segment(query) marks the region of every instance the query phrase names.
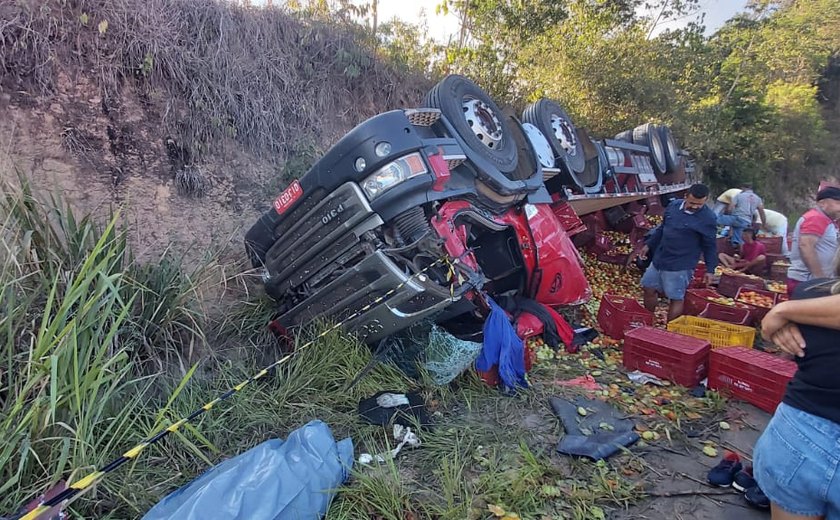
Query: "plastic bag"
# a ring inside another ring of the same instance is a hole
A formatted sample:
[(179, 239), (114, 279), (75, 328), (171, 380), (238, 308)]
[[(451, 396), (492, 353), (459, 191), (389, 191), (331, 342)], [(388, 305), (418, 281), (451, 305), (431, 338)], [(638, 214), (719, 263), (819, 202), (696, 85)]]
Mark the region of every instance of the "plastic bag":
[(421, 321), (389, 338), (385, 357), (411, 378), (419, 378), (418, 365), (423, 366), (437, 385), (446, 385), (469, 367), (477, 357), (482, 347), (480, 343), (459, 339), (439, 327), (431, 321)]
[(246, 520), (281, 520), (299, 518), (320, 518), (325, 514), (336, 488), (345, 481), (353, 463), (353, 444), (349, 438), (336, 443), (328, 426), (323, 422), (315, 420), (292, 432), (286, 441), (274, 439), (262, 443), (244, 453), (218, 464), (190, 483), (168, 495), (144, 516), (142, 520)]

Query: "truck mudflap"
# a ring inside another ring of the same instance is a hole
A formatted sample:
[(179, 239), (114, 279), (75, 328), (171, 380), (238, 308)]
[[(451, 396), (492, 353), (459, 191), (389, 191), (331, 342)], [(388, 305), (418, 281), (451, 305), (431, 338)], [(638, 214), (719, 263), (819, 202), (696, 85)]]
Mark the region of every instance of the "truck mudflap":
[(366, 198), (356, 183), (347, 182), (325, 197), (304, 214), (295, 219), (294, 224), (286, 228), (283, 233), (276, 237), (273, 245), (266, 254), (265, 264), (270, 273), (275, 273), (267, 284), (271, 286), (274, 293), (282, 293), (289, 289), (298, 287), (343, 256), (356, 252), (361, 254), (360, 237), (366, 232), (383, 224), (382, 220), (371, 208)]
[[(406, 323), (412, 323), (437, 313), (460, 298), (460, 294), (454, 294), (436, 284), (423, 274), (413, 276), (406, 273), (381, 250), (371, 254), (314, 293), (301, 303), (279, 317), (280, 323), (288, 328), (306, 324), (317, 318), (331, 320), (342, 324), (346, 330), (355, 330), (362, 340), (369, 343), (394, 333), (406, 327)], [(384, 300), (377, 303), (378, 297)]]

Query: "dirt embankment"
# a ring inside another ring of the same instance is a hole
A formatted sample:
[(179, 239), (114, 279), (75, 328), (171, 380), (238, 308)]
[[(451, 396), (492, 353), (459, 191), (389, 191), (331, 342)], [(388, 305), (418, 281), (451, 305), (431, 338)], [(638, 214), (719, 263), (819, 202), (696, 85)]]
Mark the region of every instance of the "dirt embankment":
[(390, 108), (417, 105), (430, 83), (422, 76), (401, 72), (374, 58), (361, 36), (348, 30), (298, 18), (276, 8), (248, 8), (221, 1), (160, 0), (54, 1), (0, 5), (0, 177), (13, 180), (18, 171), (26, 175), (36, 188), (61, 193), (76, 209), (105, 217), (111, 209), (119, 206), (131, 225), (135, 249), (141, 258), (153, 258), (174, 241), (178, 250), (198, 255), (211, 245), (231, 240), (239, 244), (242, 232), (271, 202), (290, 176), (298, 175), (341, 135), (363, 119)]

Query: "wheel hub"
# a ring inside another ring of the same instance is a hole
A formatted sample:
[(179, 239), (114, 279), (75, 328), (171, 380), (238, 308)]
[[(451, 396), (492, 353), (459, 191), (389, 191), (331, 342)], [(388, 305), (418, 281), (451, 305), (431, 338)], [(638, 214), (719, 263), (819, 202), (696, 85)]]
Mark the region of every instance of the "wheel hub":
[(491, 108), (479, 99), (469, 98), (462, 103), (464, 114), (464, 118), (478, 140), (490, 149), (494, 149), (498, 148), (501, 142), (503, 135), (501, 123)]
[(529, 123), (524, 123), (522, 125), (527, 137), (532, 145), (535, 151), (541, 166), (545, 168), (553, 168), (555, 165), (555, 158), (548, 141), (539, 129)]
[(562, 147), (568, 155), (572, 156), (576, 155), (577, 149), (577, 137), (571, 125), (566, 119), (555, 114), (551, 114), (551, 126), (557, 139)]

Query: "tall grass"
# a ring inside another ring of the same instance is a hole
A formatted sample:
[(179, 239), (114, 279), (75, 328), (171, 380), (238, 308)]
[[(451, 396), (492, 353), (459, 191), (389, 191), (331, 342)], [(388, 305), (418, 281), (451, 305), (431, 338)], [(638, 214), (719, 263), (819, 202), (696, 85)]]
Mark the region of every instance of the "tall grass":
[(77, 478), (147, 433), (139, 424), (141, 410), (153, 399), (151, 371), (138, 369), (141, 361), (155, 360), (161, 368), (171, 355), (181, 356), (181, 347), (203, 337), (202, 322), (189, 300), (193, 286), (167, 258), (155, 266), (138, 267), (131, 262), (125, 232), (117, 227), (118, 214), (101, 228), (88, 217), (77, 219), (72, 210), (55, 198), (41, 203), (23, 182), (21, 187), (4, 186), (4, 197), (0, 204), (0, 333), (4, 339), (0, 369), (0, 460), (0, 506), (6, 512), (63, 478)]
[[(271, 314), (270, 304), (258, 298), (234, 302), (213, 321), (201, 305), (201, 286), (212, 282), (214, 273), (205, 266), (186, 273), (176, 254), (166, 252), (156, 264), (136, 265), (117, 214), (102, 228), (86, 217), (79, 218), (57, 198), (38, 199), (23, 181), (22, 187), (4, 186), (0, 209), (0, 333), (4, 340), (0, 354), (0, 490), (0, 513), (10, 512), (63, 479), (73, 481), (102, 466), (139, 441), (189, 413), (258, 370), (278, 352), (275, 339), (260, 333)], [(383, 388), (406, 390), (410, 383), (393, 367), (379, 366), (349, 392), (345, 386), (366, 364), (371, 356), (367, 347), (344, 333), (334, 332), (300, 353), (268, 379), (247, 389), (230, 405), (220, 407), (144, 453), (141, 459), (104, 478), (97, 488), (72, 504), (72, 512), (89, 517), (138, 517), (165, 494), (225, 457), (234, 456), (268, 438), (282, 436), (315, 417), (327, 421), (338, 436), (382, 436), (380, 429), (357, 424), (356, 405), (360, 398)], [(221, 343), (249, 338), (234, 355), (202, 360), (204, 371), (194, 364), (212, 328), (212, 340)]]

